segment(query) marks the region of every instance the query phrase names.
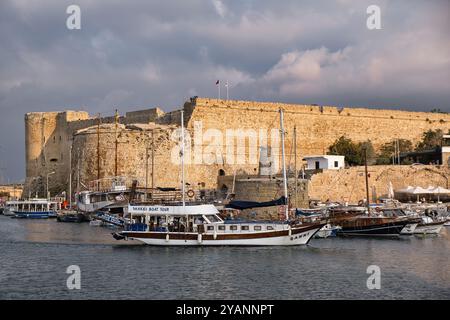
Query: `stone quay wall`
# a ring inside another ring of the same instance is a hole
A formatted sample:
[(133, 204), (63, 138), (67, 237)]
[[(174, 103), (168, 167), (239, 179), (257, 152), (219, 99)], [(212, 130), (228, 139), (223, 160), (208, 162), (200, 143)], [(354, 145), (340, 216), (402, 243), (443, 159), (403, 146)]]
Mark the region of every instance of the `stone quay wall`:
[[(437, 187), (449, 188), (450, 170), (447, 166), (417, 165), (398, 165), (390, 166), (368, 166), (369, 176), (369, 193), (370, 201), (375, 201), (377, 197), (387, 196), (390, 181), (392, 183), (394, 190), (402, 189), (408, 186), (419, 186), (425, 188), (430, 186)], [(325, 201), (329, 200), (334, 201), (354, 203), (366, 198), (365, 169), (362, 165), (345, 169), (335, 170), (326, 170), (321, 173), (314, 174), (309, 183), (309, 192), (310, 198)]]

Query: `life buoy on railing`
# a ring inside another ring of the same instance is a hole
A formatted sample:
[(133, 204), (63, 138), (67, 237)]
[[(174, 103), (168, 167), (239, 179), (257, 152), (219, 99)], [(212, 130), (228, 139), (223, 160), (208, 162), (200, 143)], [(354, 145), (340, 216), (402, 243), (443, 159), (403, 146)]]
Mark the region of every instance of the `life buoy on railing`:
[(187, 196), (191, 198), (194, 197), (195, 193), (194, 190), (191, 189), (187, 191)]

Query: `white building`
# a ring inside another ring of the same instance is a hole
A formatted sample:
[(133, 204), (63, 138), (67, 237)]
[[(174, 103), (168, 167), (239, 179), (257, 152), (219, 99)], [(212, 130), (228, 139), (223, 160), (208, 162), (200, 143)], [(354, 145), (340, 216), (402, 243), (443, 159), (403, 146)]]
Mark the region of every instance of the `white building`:
[(450, 167), (450, 135), (443, 135), (442, 144), (442, 164)]
[(307, 163), (307, 165), (306, 169), (309, 170), (328, 169), (333, 170), (337, 170), (345, 167), (345, 156), (335, 155), (320, 155), (316, 156), (310, 156), (304, 157), (304, 159)]

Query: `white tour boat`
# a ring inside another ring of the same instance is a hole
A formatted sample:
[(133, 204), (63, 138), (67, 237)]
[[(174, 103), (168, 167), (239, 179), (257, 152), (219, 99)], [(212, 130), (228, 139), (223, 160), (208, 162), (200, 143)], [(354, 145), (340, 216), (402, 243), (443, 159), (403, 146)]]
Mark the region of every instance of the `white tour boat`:
[(114, 238), (138, 240), (150, 245), (177, 246), (209, 246), (213, 245), (260, 246), (291, 245), (300, 245), (307, 244), (310, 240), (324, 225), (323, 223), (316, 223), (296, 225), (292, 225), (284, 221), (273, 221), (269, 222), (261, 221), (224, 221), (218, 216), (219, 212), (214, 205), (205, 204), (197, 205), (181, 204), (177, 206), (157, 206), (129, 205), (128, 211), (134, 224), (126, 226), (125, 230), (114, 234)]
[(184, 125), (183, 110), (181, 114), (181, 158), (182, 194), (183, 202), (177, 205), (128, 205), (128, 213), (130, 217), (131, 224), (126, 224), (124, 231), (113, 233), (114, 238), (118, 240), (125, 239), (135, 239), (150, 245), (177, 246), (208, 246), (219, 245), (254, 246), (297, 245), (307, 244), (317, 231), (323, 227), (326, 223), (293, 224), (288, 222), (288, 200), (284, 145), (283, 113), (280, 109), (280, 122), (282, 146), (284, 191), (285, 195), (283, 208), (285, 213), (285, 221), (272, 221), (268, 222), (258, 221), (246, 221), (236, 220), (224, 221), (218, 216), (219, 212), (213, 204), (186, 204), (185, 199), (184, 158)]
[(38, 219), (56, 217), (57, 215), (57, 211), (61, 209), (61, 202), (53, 201), (45, 199), (33, 198), (34, 199), (24, 200), (7, 201), (5, 207), (4, 211), (4, 215), (8, 216), (12, 216), (18, 218), (29, 218)]

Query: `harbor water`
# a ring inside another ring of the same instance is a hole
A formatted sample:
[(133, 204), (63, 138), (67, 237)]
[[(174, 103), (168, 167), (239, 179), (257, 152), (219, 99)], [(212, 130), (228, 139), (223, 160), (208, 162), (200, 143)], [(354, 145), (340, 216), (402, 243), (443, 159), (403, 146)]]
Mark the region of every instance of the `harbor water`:
[[(313, 239), (308, 246), (286, 247), (151, 247), (133, 241), (115, 241), (111, 235), (113, 229), (93, 227), (86, 223), (59, 223), (54, 220), (23, 220), (0, 216), (0, 299), (450, 299), (450, 228), (441, 231), (440, 236), (407, 236), (396, 239), (345, 238)], [(66, 283), (68, 277), (67, 268), (72, 265), (79, 266), (81, 273), (81, 289), (69, 290)], [(371, 275), (366, 269), (372, 265), (378, 266), (380, 270), (381, 289), (369, 289), (366, 282)]]

